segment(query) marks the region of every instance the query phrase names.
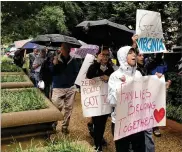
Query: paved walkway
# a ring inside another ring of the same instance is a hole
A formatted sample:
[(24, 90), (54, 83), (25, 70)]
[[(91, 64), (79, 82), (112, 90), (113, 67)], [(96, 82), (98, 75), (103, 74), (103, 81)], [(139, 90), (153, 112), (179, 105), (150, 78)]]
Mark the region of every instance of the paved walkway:
[[(93, 141), (88, 132), (87, 126), (88, 118), (84, 118), (82, 113), (82, 109), (80, 99), (80, 94), (77, 94), (73, 112), (72, 115), (70, 125), (70, 133), (69, 137), (74, 140), (78, 139), (80, 141), (86, 141), (90, 146), (94, 146)], [(182, 152), (182, 131), (181, 133), (174, 130), (169, 127), (163, 127), (165, 128), (161, 128), (162, 136), (163, 137), (158, 138), (154, 138), (156, 146), (156, 152)], [(111, 122), (110, 117), (107, 122), (106, 130), (104, 136), (107, 141), (109, 145), (106, 147), (105, 147), (103, 151), (106, 152), (114, 152), (114, 145), (113, 138), (111, 132)], [(57, 129), (59, 131), (58, 136), (62, 137), (61, 130), (61, 122), (59, 122)]]

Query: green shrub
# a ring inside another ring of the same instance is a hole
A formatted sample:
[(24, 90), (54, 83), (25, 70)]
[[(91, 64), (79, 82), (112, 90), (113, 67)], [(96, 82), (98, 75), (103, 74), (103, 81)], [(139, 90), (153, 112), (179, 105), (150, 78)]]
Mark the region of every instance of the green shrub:
[(168, 89), (167, 98), (167, 103), (169, 103), (175, 106), (177, 106), (182, 105), (182, 76), (178, 75), (178, 73), (174, 72), (169, 72), (167, 73), (166, 74), (166, 80), (171, 80), (172, 82), (170, 88)]
[(13, 59), (10, 58), (5, 56), (2, 56), (1, 58), (1, 62), (4, 63), (13, 63)]
[(4, 62), (2, 62), (1, 65), (1, 72), (21, 72), (22, 71), (21, 68), (12, 63)]
[(166, 80), (171, 80), (172, 82), (170, 87), (167, 92), (167, 117), (176, 121), (182, 123), (182, 85), (181, 87), (182, 81), (182, 77), (176, 72), (168, 72), (167, 74), (166, 72), (165, 78), (166, 76)]
[(167, 104), (167, 117), (173, 120), (176, 120), (177, 122), (182, 123), (182, 105), (178, 106), (174, 106), (170, 104)]
[(5, 75), (1, 76), (1, 82), (26, 82), (27, 81), (23, 75)]
[(42, 95), (38, 92), (36, 88), (33, 88), (29, 89), (13, 91), (4, 89), (1, 90), (1, 113), (17, 112), (22, 111), (35, 110), (40, 109), (44, 109), (48, 107), (46, 103), (45, 104), (45, 100)]

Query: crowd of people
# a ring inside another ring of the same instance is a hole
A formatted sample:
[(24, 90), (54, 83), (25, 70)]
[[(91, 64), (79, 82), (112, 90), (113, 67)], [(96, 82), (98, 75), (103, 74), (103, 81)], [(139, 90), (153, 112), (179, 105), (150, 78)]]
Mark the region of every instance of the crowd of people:
[[(97, 54), (93, 63), (88, 69), (86, 74), (86, 78), (91, 79), (96, 77), (100, 77), (103, 82), (108, 83), (108, 100), (113, 110), (111, 114), (96, 116), (92, 117), (87, 125), (90, 133), (93, 138), (95, 146), (95, 151), (99, 152), (103, 151), (103, 145), (107, 145), (107, 143), (103, 137), (107, 120), (111, 115), (112, 125), (111, 131), (114, 136), (114, 131), (116, 114), (115, 109), (117, 105), (116, 90), (116, 85), (123, 82), (127, 83), (131, 78), (141, 76), (152, 75), (156, 74), (160, 78), (167, 70), (167, 66), (162, 58), (163, 53), (158, 53), (151, 56), (146, 57), (138, 51), (136, 42), (137, 36), (132, 37), (133, 42), (133, 46), (129, 46), (121, 47), (117, 52), (117, 59), (119, 62), (118, 68), (113, 68), (113, 64), (110, 57), (110, 48), (106, 46), (102, 46)], [(71, 46), (66, 43), (62, 43), (59, 49), (54, 53), (52, 53), (46, 48), (39, 50), (38, 48), (34, 49), (32, 53), (29, 54), (29, 67), (30, 71), (29, 75), (36, 88), (39, 87), (39, 82), (43, 80), (45, 87), (41, 88), (44, 93), (53, 103), (61, 112), (64, 108), (64, 118), (62, 124), (62, 131), (65, 135), (69, 133), (68, 129), (71, 115), (73, 109), (75, 94), (76, 94), (75, 85), (74, 83), (79, 71), (79, 67), (78, 63), (75, 58), (71, 57), (70, 54)], [(159, 128), (152, 128), (147, 130), (131, 135), (115, 141), (116, 152), (127, 152), (131, 147), (134, 152), (154, 152), (156, 147), (152, 138), (152, 133), (157, 136), (161, 136)], [(169, 87), (170, 81), (167, 82), (167, 88)]]

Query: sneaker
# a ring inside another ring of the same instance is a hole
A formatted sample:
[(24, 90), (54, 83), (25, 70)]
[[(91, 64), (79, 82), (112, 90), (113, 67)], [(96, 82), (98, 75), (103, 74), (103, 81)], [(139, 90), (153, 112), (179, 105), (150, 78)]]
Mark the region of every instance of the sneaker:
[(69, 130), (66, 128), (62, 128), (62, 133), (66, 135), (69, 134)]
[(56, 131), (56, 127), (58, 123), (56, 122), (55, 121), (52, 125), (52, 128), (55, 133)]
[(94, 150), (96, 151), (93, 152), (104, 152), (101, 150), (99, 150), (99, 146), (97, 149), (95, 146)]
[(155, 128), (155, 130), (153, 127), (153, 134), (157, 137), (161, 137), (161, 134), (159, 128)]

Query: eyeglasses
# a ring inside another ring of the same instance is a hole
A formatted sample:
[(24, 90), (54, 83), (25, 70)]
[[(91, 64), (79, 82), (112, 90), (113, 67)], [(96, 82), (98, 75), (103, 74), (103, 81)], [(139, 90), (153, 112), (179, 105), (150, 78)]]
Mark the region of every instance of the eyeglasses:
[(108, 54), (102, 54), (102, 56), (107, 57), (111, 56)]

